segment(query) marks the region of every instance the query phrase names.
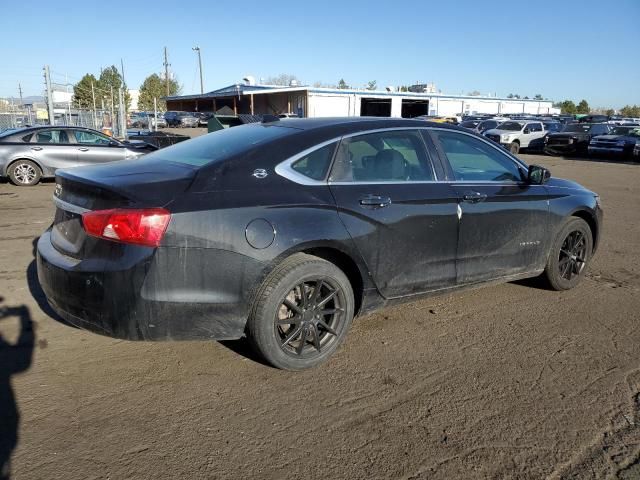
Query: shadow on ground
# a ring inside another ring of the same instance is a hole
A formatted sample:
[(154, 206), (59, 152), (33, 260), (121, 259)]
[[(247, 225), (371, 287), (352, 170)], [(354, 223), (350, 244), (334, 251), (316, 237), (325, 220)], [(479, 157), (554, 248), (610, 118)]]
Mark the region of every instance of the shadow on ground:
[(17, 318), (20, 322), (20, 331), (17, 341), (13, 344), (9, 343), (0, 332), (0, 480), (8, 480), (11, 474), (10, 467), (12, 453), (18, 443), (19, 411), (11, 383), (11, 377), (29, 369), (31, 365), (34, 346), (34, 336), (30, 311), (26, 305), (14, 306), (7, 306), (3, 305), (4, 298), (0, 297), (0, 321), (10, 318)]

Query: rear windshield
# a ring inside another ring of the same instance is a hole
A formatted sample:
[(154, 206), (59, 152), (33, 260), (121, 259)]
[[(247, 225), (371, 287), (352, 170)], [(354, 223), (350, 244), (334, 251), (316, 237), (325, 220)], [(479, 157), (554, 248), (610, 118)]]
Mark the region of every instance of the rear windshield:
[(255, 124), (229, 128), (221, 130), (186, 141), (177, 144), (146, 155), (144, 159), (152, 159), (158, 161), (166, 161), (187, 164), (199, 167), (220, 161), (289, 134), (294, 133), (294, 129), (272, 125), (268, 126)]
[(16, 128), (11, 128), (4, 130), (0, 131), (0, 138), (6, 137), (10, 135), (12, 135), (24, 129)]

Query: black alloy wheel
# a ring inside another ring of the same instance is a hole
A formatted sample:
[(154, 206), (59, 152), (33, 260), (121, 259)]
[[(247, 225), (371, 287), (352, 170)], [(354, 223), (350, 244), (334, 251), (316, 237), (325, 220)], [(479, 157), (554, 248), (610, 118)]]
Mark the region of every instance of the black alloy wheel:
[(287, 258), (268, 275), (258, 291), (247, 324), (247, 336), (256, 351), (268, 362), (275, 367), (290, 370), (300, 370), (313, 367), (325, 361), (336, 351), (348, 332), (354, 315), (354, 293), (348, 278), (335, 264), (314, 256), (298, 253)]
[(274, 320), (274, 326), (282, 348), (285, 353), (295, 356), (311, 356), (321, 353), (323, 348), (329, 348), (332, 342), (338, 341), (338, 333), (341, 329), (340, 324), (344, 322), (345, 304), (344, 293), (339, 285), (333, 285), (332, 279), (322, 278), (303, 282), (293, 288), (282, 301)]
[(580, 275), (586, 265), (587, 251), (586, 249), (587, 245), (586, 238), (583, 232), (579, 230), (575, 230), (566, 237), (560, 250), (558, 262), (558, 268), (560, 277), (570, 281), (573, 276)]
[(567, 290), (576, 286), (585, 275), (593, 249), (593, 235), (589, 226), (583, 218), (571, 217), (565, 224), (558, 234), (551, 248), (544, 274), (551, 288), (555, 290)]

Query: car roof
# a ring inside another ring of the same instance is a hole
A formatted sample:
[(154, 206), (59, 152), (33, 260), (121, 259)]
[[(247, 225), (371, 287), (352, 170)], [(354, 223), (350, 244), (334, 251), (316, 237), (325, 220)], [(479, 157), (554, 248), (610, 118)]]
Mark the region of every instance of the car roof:
[(343, 127), (347, 130), (352, 129), (355, 131), (366, 129), (385, 128), (430, 126), (441, 128), (455, 127), (455, 126), (418, 119), (388, 118), (390, 117), (324, 117), (320, 118), (284, 118), (265, 123), (273, 125), (278, 123), (282, 126), (304, 130), (312, 130), (338, 126)]

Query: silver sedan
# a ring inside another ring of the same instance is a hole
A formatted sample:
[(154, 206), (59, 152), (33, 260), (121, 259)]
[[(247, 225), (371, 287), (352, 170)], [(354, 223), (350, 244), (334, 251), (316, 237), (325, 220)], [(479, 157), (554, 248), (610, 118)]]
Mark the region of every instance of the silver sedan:
[(80, 127), (34, 127), (10, 130), (0, 133), (0, 176), (9, 178), (16, 186), (31, 186), (37, 184), (41, 178), (53, 177), (57, 169), (136, 158), (158, 148), (143, 142), (122, 142), (94, 130)]

